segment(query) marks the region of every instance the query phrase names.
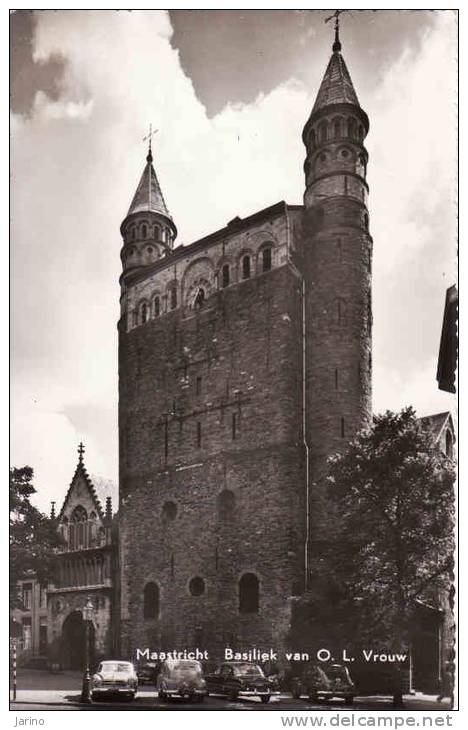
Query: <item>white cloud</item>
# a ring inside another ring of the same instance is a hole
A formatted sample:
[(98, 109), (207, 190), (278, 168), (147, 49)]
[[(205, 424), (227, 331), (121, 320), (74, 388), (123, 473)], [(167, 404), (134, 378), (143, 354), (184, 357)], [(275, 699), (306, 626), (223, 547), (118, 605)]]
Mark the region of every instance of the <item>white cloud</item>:
[[(82, 438), (88, 445), (88, 469), (117, 478), (117, 338), (120, 226), (140, 177), (146, 152), (142, 139), (150, 122), (159, 130), (155, 143), (155, 162), (165, 196), (179, 230), (179, 242), (185, 244), (226, 224), (234, 215), (246, 215), (282, 199), (294, 204), (302, 202), (304, 152), (300, 135), (318, 88), (306, 88), (293, 79), (248, 104), (231, 103), (210, 120), (170, 43), (172, 30), (166, 12), (57, 11), (39, 13), (34, 57), (43, 61), (56, 52), (68, 59), (60, 99), (55, 102), (38, 93), (32, 117), (12, 119), (13, 346), (14, 372), (12, 443), (13, 464), (31, 463), (38, 471), (44, 496), (63, 494), (76, 464), (75, 443)], [(361, 100), (371, 119), (369, 180), (371, 188), (371, 226), (375, 241), (374, 268), (376, 408), (399, 407), (406, 383), (415, 383), (407, 399), (440, 411), (434, 377), (445, 287), (453, 283), (452, 253), (454, 242), (453, 181), (454, 137), (454, 69), (447, 15), (441, 14), (417, 58), (409, 48), (389, 71), (377, 96)], [(328, 58), (317, 59), (316, 77), (322, 76)], [(41, 400), (41, 411), (31, 406), (32, 396)]]

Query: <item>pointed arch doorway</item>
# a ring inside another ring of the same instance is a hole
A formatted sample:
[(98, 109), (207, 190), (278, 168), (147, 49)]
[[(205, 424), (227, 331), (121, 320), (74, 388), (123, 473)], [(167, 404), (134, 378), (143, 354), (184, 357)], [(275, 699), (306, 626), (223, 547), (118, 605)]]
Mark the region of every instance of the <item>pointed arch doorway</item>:
[[(62, 659), (61, 664), (63, 669), (83, 670), (85, 662), (85, 636), (86, 638), (85, 624), (80, 610), (75, 610), (66, 617), (62, 629)], [(90, 621), (88, 634), (89, 642), (89, 660), (91, 668), (94, 662), (95, 633), (93, 624)]]

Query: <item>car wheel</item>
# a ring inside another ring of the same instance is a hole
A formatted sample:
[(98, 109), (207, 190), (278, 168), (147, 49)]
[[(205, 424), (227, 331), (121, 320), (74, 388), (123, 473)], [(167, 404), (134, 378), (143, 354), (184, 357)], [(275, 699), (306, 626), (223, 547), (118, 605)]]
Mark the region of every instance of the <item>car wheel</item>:
[(353, 696), (349, 696), (345, 698), (345, 705), (349, 705), (347, 706), (353, 705), (354, 698)]
[(204, 699), (204, 695), (197, 695), (195, 698), (195, 702), (198, 703), (203, 703)]
[(236, 701), (238, 697), (238, 692), (234, 689), (229, 689), (227, 695), (229, 701)]
[(162, 701), (166, 701), (166, 695), (164, 691), (160, 688), (158, 692), (158, 698)]
[(292, 692), (292, 697), (297, 700), (298, 698), (299, 700), (301, 695), (299, 691), (300, 690), (295, 689)]
[(262, 696), (261, 697), (261, 702), (265, 704), (269, 702), (270, 700), (270, 695), (264, 695)]
[(313, 692), (309, 694), (309, 701), (314, 703), (318, 703), (319, 701), (319, 697), (317, 693), (315, 693)]

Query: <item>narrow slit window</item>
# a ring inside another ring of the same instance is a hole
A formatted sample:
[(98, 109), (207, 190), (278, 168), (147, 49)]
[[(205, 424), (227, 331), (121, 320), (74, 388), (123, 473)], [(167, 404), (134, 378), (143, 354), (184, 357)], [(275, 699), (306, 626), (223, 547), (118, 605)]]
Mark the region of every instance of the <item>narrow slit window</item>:
[(199, 395), (201, 394), (202, 390), (202, 377), (200, 376), (199, 375), (196, 379), (196, 394)]
[(243, 257), (242, 262), (242, 275), (244, 280), (250, 278), (250, 256), (245, 256)]
[(345, 436), (345, 420), (342, 416), (341, 421), (341, 437), (344, 438)]
[(197, 448), (201, 448), (202, 440), (202, 434), (201, 423), (197, 421), (196, 428), (196, 438)]
[(230, 280), (230, 273), (229, 264), (224, 264), (222, 268), (222, 287), (225, 288), (229, 286)]
[(238, 414), (234, 413), (232, 415), (232, 440), (236, 440), (237, 434), (237, 415)]

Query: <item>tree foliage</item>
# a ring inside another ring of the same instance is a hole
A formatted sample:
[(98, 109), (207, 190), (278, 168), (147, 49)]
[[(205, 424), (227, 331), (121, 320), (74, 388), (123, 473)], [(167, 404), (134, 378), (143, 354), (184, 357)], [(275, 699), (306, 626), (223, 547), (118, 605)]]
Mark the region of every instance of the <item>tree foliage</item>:
[(329, 547), (328, 563), (335, 578), (346, 594), (359, 608), (361, 639), (381, 642), (398, 649), (404, 644), (406, 631), (416, 600), (431, 600), (442, 585), (447, 585), (453, 568), (454, 534), (454, 467), (428, 431), (424, 430), (413, 409), (409, 406), (398, 413), (387, 412), (376, 417), (371, 428), (359, 434), (344, 453), (330, 459), (329, 481), (331, 497), (336, 509), (337, 538)]
[(34, 576), (39, 582), (46, 584), (49, 579), (53, 577), (54, 551), (61, 543), (53, 521), (31, 504), (30, 499), (36, 492), (32, 482), (33, 478), (33, 469), (28, 466), (20, 468), (10, 467), (9, 493), (10, 505), (10, 606), (23, 608), (21, 598), (18, 594), (18, 581), (25, 578)]

